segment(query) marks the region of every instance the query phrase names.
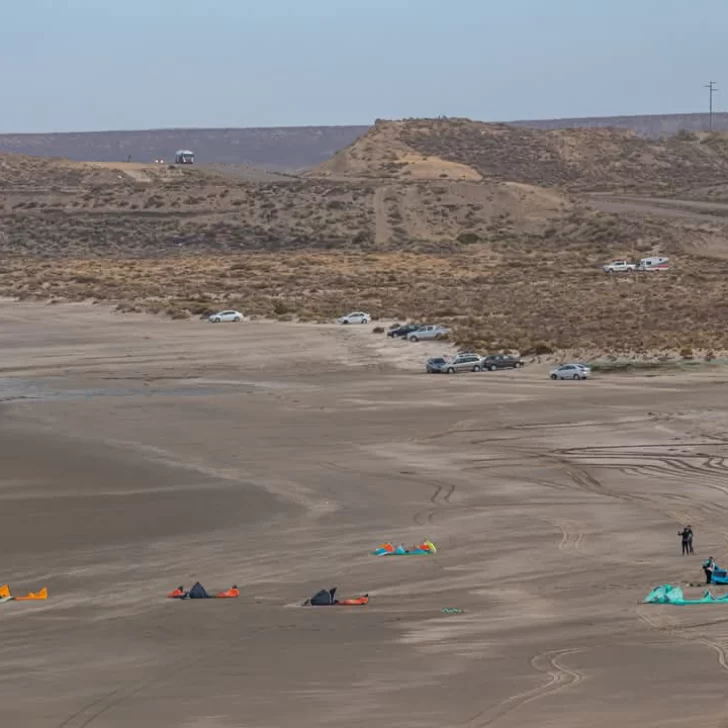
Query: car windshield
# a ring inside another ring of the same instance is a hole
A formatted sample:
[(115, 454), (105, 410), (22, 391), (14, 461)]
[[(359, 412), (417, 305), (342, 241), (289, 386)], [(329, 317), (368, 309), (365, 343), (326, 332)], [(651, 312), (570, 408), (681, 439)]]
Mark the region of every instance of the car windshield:
[(445, 359), (441, 357), (437, 357), (439, 358), (434, 358), (430, 360), (431, 365), (432, 364), (442, 364), (447, 363)]

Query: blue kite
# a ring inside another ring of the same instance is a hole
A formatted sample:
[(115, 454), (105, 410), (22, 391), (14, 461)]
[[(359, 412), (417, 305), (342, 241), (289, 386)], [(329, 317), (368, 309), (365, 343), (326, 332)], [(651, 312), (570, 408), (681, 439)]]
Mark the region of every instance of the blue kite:
[(718, 603), (728, 604), (728, 594), (716, 597), (710, 591), (706, 590), (702, 598), (698, 599), (685, 599), (682, 588), (667, 584), (654, 588), (642, 603), (649, 604), (665, 604), (682, 606), (687, 605), (707, 604)]

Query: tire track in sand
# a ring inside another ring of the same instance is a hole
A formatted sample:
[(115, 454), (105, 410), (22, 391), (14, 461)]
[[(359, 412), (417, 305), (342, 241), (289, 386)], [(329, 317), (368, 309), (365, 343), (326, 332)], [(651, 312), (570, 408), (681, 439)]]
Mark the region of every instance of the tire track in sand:
[(718, 665), (719, 665), (721, 669), (728, 672), (728, 659), (725, 648), (713, 641), (706, 638), (702, 638), (697, 641), (716, 653)]
[(657, 614), (649, 616), (639, 607), (636, 611), (637, 617), (652, 630), (666, 634), (691, 644), (698, 643), (708, 648), (715, 653), (719, 667), (728, 673), (728, 651), (717, 641), (702, 635), (696, 638), (690, 635), (688, 631), (704, 626), (712, 627), (727, 620), (723, 619), (698, 625), (681, 625), (669, 615)]
[(137, 681), (130, 686), (117, 688), (92, 700), (57, 724), (56, 728), (86, 728), (94, 723), (96, 719), (143, 691), (190, 668), (188, 665), (171, 672), (165, 672), (157, 677)]
[[(675, 504), (672, 500), (673, 496), (652, 495), (614, 491), (609, 489), (597, 478), (589, 472), (589, 467), (610, 468), (609, 464), (599, 463), (577, 464), (557, 451), (541, 452), (537, 457), (549, 463), (561, 466), (572, 484), (580, 491), (609, 498), (615, 501), (637, 506), (665, 515), (679, 523), (684, 522), (685, 506), (684, 500), (679, 511), (666, 507), (665, 501)], [(695, 503), (694, 507), (700, 509), (699, 504)], [(717, 487), (708, 484), (707, 487)], [(728, 541), (728, 532), (725, 537)]]
[(647, 607), (640, 606), (635, 611), (636, 616), (651, 630), (663, 633), (667, 633), (671, 634), (676, 633), (676, 636), (680, 636), (677, 632), (680, 625), (669, 615), (656, 613), (652, 615), (646, 614)]
[(329, 461), (317, 461), (318, 466), (325, 469), (350, 475), (354, 473), (380, 479), (395, 479), (427, 485), (434, 489), (429, 499), (430, 507), (417, 511), (413, 514), (412, 519), (416, 525), (421, 526), (432, 524), (437, 514), (443, 507), (452, 506), (451, 499), (455, 492), (457, 486), (424, 477), (420, 477), (413, 473), (408, 472), (390, 473), (382, 473), (374, 471), (366, 471), (358, 470)]
[[(588, 474), (587, 467), (594, 466), (606, 469), (615, 469), (626, 475), (668, 477), (684, 479), (693, 477), (698, 485), (716, 492), (723, 496), (728, 496), (728, 468), (725, 457), (704, 452), (678, 456), (672, 453), (660, 450), (641, 452), (638, 446), (625, 445), (599, 448), (576, 448), (552, 451), (547, 457), (561, 462), (567, 469), (567, 473), (573, 482), (579, 487), (592, 492), (598, 492), (626, 502), (632, 502), (668, 516), (678, 522), (696, 522), (702, 524), (714, 523), (724, 540), (728, 543), (728, 532), (722, 526), (724, 508), (717, 504), (702, 503), (685, 494), (660, 493), (656, 498), (609, 491), (595, 477)], [(635, 453), (631, 457), (641, 457), (645, 462), (640, 464), (619, 462), (619, 458), (630, 452)], [(568, 456), (598, 461), (577, 465)], [(698, 447), (705, 448), (708, 443), (694, 443), (682, 446), (683, 449)], [(721, 557), (728, 558), (728, 550)]]
[(549, 676), (547, 682), (533, 689), (512, 695), (497, 703), (494, 707), (484, 710), (468, 719), (459, 725), (466, 725), (472, 728), (485, 728), (492, 725), (507, 715), (534, 701), (542, 699), (578, 685), (584, 678), (584, 674), (575, 669), (569, 668), (562, 664), (560, 660), (570, 655), (584, 652), (584, 648), (566, 648), (538, 654), (531, 658), (530, 665), (536, 670)]
[[(55, 726), (55, 728), (88, 728), (100, 717), (147, 689), (185, 672), (199, 668), (199, 662), (193, 665), (185, 663), (182, 659), (186, 653), (182, 647), (178, 652), (178, 656), (182, 662), (181, 666), (172, 670), (161, 670), (156, 677), (151, 677), (136, 681), (128, 686), (120, 686), (86, 703), (79, 709), (69, 715)], [(249, 632), (248, 639), (264, 629), (262, 626)], [(217, 653), (217, 649), (208, 653), (205, 657), (214, 657)]]
[(556, 526), (559, 530), (561, 534), (561, 539), (557, 547), (560, 552), (565, 553), (575, 553), (583, 557), (582, 545), (585, 535), (582, 525), (576, 522), (568, 521), (547, 521), (552, 525)]
[(450, 500), (456, 489), (456, 486), (452, 484), (446, 486), (434, 483), (430, 483), (434, 490), (430, 498), (430, 503), (436, 508), (430, 508), (417, 512), (413, 515), (413, 519), (416, 524), (421, 526), (425, 525), (425, 521), (430, 524), (432, 524), (437, 513), (444, 507), (450, 504)]

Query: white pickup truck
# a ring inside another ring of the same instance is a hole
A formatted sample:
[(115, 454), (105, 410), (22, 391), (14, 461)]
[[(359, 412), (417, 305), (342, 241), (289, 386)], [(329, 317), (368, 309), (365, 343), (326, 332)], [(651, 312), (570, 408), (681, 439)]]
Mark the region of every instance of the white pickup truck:
[(614, 260), (609, 263), (602, 266), (603, 272), (609, 273), (630, 272), (636, 270), (636, 264), (623, 260)]

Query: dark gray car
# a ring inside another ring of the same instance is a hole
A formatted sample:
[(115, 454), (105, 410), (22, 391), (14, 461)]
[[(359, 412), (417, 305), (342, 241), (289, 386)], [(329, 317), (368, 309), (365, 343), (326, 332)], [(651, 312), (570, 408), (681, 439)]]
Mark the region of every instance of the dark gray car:
[(520, 368), (523, 364), (519, 356), (500, 354), (488, 355), (482, 359), (482, 369), (492, 371), (499, 369), (514, 368)]
[(426, 373), (443, 373), (449, 361), (443, 357), (434, 357), (427, 360), (426, 365)]

